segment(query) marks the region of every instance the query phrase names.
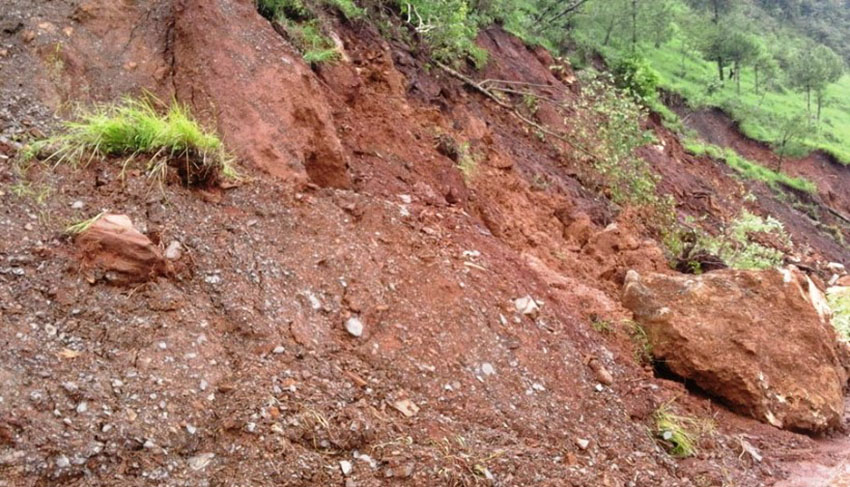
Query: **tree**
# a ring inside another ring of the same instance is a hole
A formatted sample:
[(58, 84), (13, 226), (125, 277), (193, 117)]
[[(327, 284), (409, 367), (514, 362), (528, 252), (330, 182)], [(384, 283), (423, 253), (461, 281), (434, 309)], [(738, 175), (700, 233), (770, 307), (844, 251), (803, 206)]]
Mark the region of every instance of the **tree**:
[(809, 47), (799, 50), (793, 57), (789, 72), (789, 80), (792, 86), (799, 91), (804, 92), (806, 96), (808, 114), (811, 118), (811, 100), (813, 92), (817, 98), (817, 114), (819, 120), (826, 87), (839, 79), (843, 72), (843, 63), (839, 56), (831, 49), (823, 45), (818, 45), (814, 47)]
[(716, 62), (720, 81), (724, 81), (724, 67), (728, 65), (729, 61), (726, 55), (726, 39), (732, 30), (727, 22), (722, 21), (725, 16), (732, 10), (733, 0), (699, 0), (695, 2), (700, 6), (709, 10), (714, 28), (709, 30), (704, 37), (701, 50), (706, 58), (708, 60)]
[(754, 36), (738, 31), (734, 31), (724, 42), (724, 47), (725, 55), (733, 64), (733, 76), (736, 82), (737, 93), (740, 94), (740, 75), (744, 65), (748, 65), (755, 61), (759, 53), (758, 45), (758, 41)]

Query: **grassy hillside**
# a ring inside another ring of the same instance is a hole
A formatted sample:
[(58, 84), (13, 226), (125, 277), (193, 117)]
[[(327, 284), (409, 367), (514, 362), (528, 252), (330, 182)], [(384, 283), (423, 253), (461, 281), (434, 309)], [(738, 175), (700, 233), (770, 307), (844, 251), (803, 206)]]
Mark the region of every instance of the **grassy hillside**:
[[(781, 11), (765, 11), (759, 2), (748, 0), (731, 3), (732, 7), (714, 24), (709, 2), (694, 0), (659, 0), (639, 13), (635, 35), (627, 10), (632, 2), (623, 2), (619, 9), (612, 6), (617, 0), (606, 6), (592, 1), (576, 19), (576, 27), (572, 33), (579, 66), (586, 61), (589, 52), (600, 52), (611, 65), (634, 51), (646, 59), (659, 76), (658, 84), (662, 88), (682, 95), (692, 108), (719, 107), (739, 122), (744, 134), (776, 146), (793, 125), (795, 134), (782, 150), (788, 155), (799, 156), (820, 148), (845, 163), (850, 163), (850, 77), (845, 75), (826, 87), (821, 117), (817, 120), (814, 90), (811, 110), (807, 109), (806, 93), (792, 89), (792, 74), (794, 61), (813, 52), (818, 43), (796, 24), (784, 18)], [(764, 67), (760, 74), (760, 86), (756, 89), (756, 74), (753, 60), (742, 62), (739, 80), (727, 79), (735, 63), (725, 66), (726, 81), (719, 80), (717, 63), (706, 60), (705, 45), (719, 25), (725, 37), (739, 34), (758, 45), (761, 60), (768, 59), (773, 68), (773, 75), (766, 78)], [(834, 64), (843, 70), (840, 59)]]
[[(739, 122), (744, 133), (752, 138), (771, 143), (776, 141), (781, 135), (783, 121), (793, 117), (805, 114), (807, 110), (805, 96), (780, 85), (772, 90), (763, 90), (756, 94), (753, 88), (755, 79), (753, 69), (743, 69), (741, 76), (741, 92), (737, 92), (736, 82), (728, 81), (722, 85), (717, 85), (717, 69), (714, 65), (702, 59), (698, 53), (688, 51), (685, 55), (685, 69), (682, 71), (681, 33), (659, 48), (647, 47), (643, 53), (660, 76), (660, 87), (683, 95), (690, 105), (695, 108), (710, 106), (720, 107)], [(788, 148), (791, 155), (802, 155), (811, 150), (822, 149), (832, 154), (844, 163), (850, 162), (850, 81), (850, 75), (844, 75), (840, 80), (827, 88), (826, 104), (823, 110), (821, 121), (804, 130), (802, 136)]]

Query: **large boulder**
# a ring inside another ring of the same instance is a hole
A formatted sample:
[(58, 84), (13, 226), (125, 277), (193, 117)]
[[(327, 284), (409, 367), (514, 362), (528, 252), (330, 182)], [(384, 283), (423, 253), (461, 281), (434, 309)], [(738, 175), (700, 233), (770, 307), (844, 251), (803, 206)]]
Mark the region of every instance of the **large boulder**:
[(794, 268), (763, 271), (722, 270), (698, 276), (649, 274), (642, 276), (632, 270), (627, 274), (623, 294), (623, 303), (646, 330), (655, 359), (665, 364), (673, 373), (694, 383), (738, 411), (781, 428), (810, 432), (818, 432), (838, 426), (843, 412), (843, 387), (846, 382), (846, 373), (839, 360), (836, 336), (829, 322), (828, 309), (823, 309), (823, 295), (807, 277)]

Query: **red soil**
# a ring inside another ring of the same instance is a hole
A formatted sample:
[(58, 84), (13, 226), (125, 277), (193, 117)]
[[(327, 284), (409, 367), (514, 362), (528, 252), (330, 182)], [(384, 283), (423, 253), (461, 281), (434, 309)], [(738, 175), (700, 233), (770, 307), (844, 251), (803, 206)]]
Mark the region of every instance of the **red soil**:
[[(0, 59), (0, 95), (6, 101), (4, 134), (50, 126), (49, 108), (146, 89), (188, 103), (208, 122), (214, 121), (252, 181), (232, 190), (152, 189), (137, 171), (122, 182), (117, 161), (96, 161), (82, 170), (31, 168), (21, 176), (8, 165), (0, 166), (0, 463), (0, 485), (347, 485), (338, 462), (353, 462), (352, 485), (540, 485), (611, 486), (768, 485), (783, 475), (783, 462), (811, 454), (812, 440), (739, 417), (676, 382), (659, 379), (636, 362), (618, 292), (626, 269), (666, 271), (665, 257), (635, 214), (618, 210), (580, 185), (565, 147), (538, 138), (505, 111), (436, 70), (427, 71), (406, 45), (388, 43), (367, 25), (338, 25), (349, 61), (311, 72), (246, 0), (159, 1), (119, 8), (108, 2), (13, 2), (6, 17), (23, 23), (22, 31), (9, 35), (10, 53)], [(662, 190), (676, 196), (682, 214), (707, 214), (709, 227), (735, 216), (747, 188), (759, 196), (749, 207), (784, 220), (807, 260), (846, 260), (847, 253), (762, 186), (746, 188), (719, 163), (686, 155), (670, 132), (654, 127), (666, 146), (642, 151), (663, 176)], [(140, 229), (164, 245), (178, 240), (185, 249), (173, 275), (133, 288), (86, 282), (61, 227), (106, 208), (129, 215)], [(494, 27), (480, 36), (493, 62), (478, 76), (546, 84), (553, 95), (568, 100), (575, 88), (549, 72), (554, 60)], [(656, 407), (673, 399), (683, 412), (717, 422), (693, 459), (674, 461), (646, 432)], [(468, 180), (436, 146), (440, 134), (466, 142), (481, 160)], [(513, 300), (529, 295), (543, 303), (539, 317), (516, 313)], [(365, 325), (362, 338), (349, 336), (342, 324), (354, 315)], [(53, 188), (43, 204), (13, 188)], [(61, 41), (63, 68), (52, 75), (49, 53)], [(742, 437), (766, 456), (760, 463), (741, 453)], [(406, 398), (419, 407), (409, 418), (394, 407)], [(599, 363), (614, 377), (612, 386), (600, 386)], [(611, 322), (610, 333), (595, 332), (590, 320)], [(562, 123), (556, 113), (541, 111), (541, 122)], [(375, 466), (352, 455), (370, 454)]]

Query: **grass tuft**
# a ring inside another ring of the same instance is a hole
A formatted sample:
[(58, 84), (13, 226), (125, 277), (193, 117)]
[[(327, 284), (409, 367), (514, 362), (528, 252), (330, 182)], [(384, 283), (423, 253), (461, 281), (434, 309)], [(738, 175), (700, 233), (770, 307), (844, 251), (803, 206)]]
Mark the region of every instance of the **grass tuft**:
[(664, 404), (656, 410), (653, 416), (654, 426), (654, 434), (665, 446), (670, 454), (676, 457), (683, 458), (694, 456), (697, 452), (697, 446), (698, 434), (694, 431), (699, 429), (698, 421), (692, 418), (675, 414), (669, 404)]
[(73, 224), (69, 226), (65, 229), (65, 233), (69, 235), (77, 235), (82, 233), (89, 229), (93, 225), (107, 213), (107, 211), (102, 211), (102, 212), (93, 217)]
[(169, 165), (175, 166), (185, 183), (210, 183), (218, 178), (235, 179), (239, 177), (232, 164), (232, 157), (227, 154), (220, 139), (214, 134), (203, 129), (186, 107), (178, 103), (173, 103), (164, 114), (159, 114), (155, 106), (156, 100), (149, 96), (141, 99), (127, 98), (116, 104), (98, 106), (80, 113), (76, 120), (65, 123), (62, 133), (37, 142), (28, 150), (28, 154), (48, 152), (47, 161), (53, 160), (56, 164), (67, 163), (75, 166), (88, 163), (95, 157), (128, 156), (128, 161), (143, 154), (148, 158), (146, 169), (150, 176), (164, 179)]

